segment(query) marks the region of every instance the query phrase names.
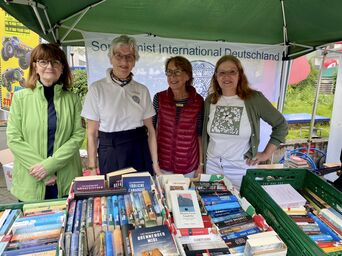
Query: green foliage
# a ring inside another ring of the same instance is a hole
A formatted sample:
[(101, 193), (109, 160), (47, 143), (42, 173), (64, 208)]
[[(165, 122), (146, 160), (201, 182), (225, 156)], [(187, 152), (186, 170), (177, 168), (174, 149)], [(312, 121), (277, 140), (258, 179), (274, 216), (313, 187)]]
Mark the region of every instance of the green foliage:
[(72, 70), (74, 82), (71, 91), (74, 93), (78, 95), (81, 99), (82, 105), (84, 101), (84, 98), (88, 90), (87, 77), (87, 75), (86, 70)]
[[(285, 98), (284, 113), (312, 113), (313, 109), (314, 102), (316, 90), (316, 84), (318, 77), (319, 72), (311, 63), (311, 71), (307, 79), (302, 81), (297, 84), (288, 86)], [(334, 95), (320, 94), (318, 100), (316, 111), (317, 115), (325, 116), (331, 118), (332, 111), (334, 98)], [(289, 129), (289, 133), (286, 139), (289, 140), (308, 138), (308, 129), (303, 128), (303, 125), (290, 125)], [(315, 128), (321, 128), (322, 137), (329, 137), (330, 123), (324, 123), (322, 124), (315, 124)], [(311, 124), (304, 124), (304, 126), (308, 126)]]
[[(88, 90), (87, 77), (87, 75), (86, 70), (74, 70), (72, 71), (73, 75), (73, 86), (71, 89), (72, 92), (78, 95), (81, 99), (82, 104), (83, 106), (85, 96)], [(86, 133), (85, 138), (81, 147), (81, 149), (86, 149), (87, 147), (87, 130)]]

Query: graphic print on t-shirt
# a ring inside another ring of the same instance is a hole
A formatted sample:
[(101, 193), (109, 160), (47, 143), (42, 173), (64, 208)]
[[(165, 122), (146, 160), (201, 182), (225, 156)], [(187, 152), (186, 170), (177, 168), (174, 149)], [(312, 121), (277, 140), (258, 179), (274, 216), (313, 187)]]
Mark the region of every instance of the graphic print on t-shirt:
[(217, 106), (215, 111), (214, 116), (210, 130), (213, 133), (232, 135), (239, 135), (240, 125), (241, 120), (243, 111), (243, 107), (233, 106)]

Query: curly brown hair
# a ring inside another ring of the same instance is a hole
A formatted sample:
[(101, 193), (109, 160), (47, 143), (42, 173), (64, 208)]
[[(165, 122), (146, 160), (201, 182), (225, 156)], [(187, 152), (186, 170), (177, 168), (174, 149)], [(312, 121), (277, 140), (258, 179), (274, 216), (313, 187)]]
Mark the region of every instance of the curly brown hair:
[(239, 79), (237, 87), (237, 91), (236, 94), (243, 100), (244, 100), (251, 96), (254, 90), (250, 88), (248, 80), (244, 72), (244, 70), (241, 63), (239, 59), (232, 55), (225, 55), (220, 58), (217, 62), (215, 67), (215, 71), (211, 79), (211, 81), (209, 89), (209, 94), (211, 97), (211, 103), (215, 105), (222, 94), (222, 90), (219, 85), (216, 77), (218, 68), (222, 63), (227, 62), (233, 62), (236, 66), (238, 70), (239, 74)]
[(63, 68), (62, 73), (57, 83), (63, 84), (63, 89), (66, 90), (72, 86), (72, 74), (65, 54), (60, 48), (57, 44), (47, 43), (49, 44), (40, 44), (32, 50), (31, 55), (29, 71), (28, 80), (26, 84), (26, 87), (33, 89), (36, 87), (36, 83), (39, 79), (39, 75), (36, 72), (35, 65), (38, 60), (59, 60), (62, 64)]

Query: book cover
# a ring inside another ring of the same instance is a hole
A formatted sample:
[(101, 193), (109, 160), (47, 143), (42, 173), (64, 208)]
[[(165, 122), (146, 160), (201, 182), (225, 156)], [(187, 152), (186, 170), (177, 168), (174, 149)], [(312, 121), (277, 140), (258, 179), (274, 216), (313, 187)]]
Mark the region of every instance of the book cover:
[(17, 217), (21, 215), (21, 210), (17, 209), (13, 209), (8, 215), (4, 223), (0, 229), (0, 235), (7, 235), (7, 234), (10, 230), (13, 224), (17, 218)]
[(81, 191), (96, 190), (100, 190), (105, 188), (105, 176), (103, 175), (93, 175), (91, 176), (87, 176), (75, 177), (74, 182), (74, 191)]
[(72, 232), (74, 220), (74, 218), (76, 207), (76, 202), (75, 200), (71, 200), (69, 205), (67, 221), (66, 226), (66, 232)]
[(198, 202), (196, 192), (192, 190), (184, 191), (180, 191), (174, 190), (176, 191), (170, 191), (171, 201), (173, 216), (174, 221), (177, 228), (202, 228), (204, 227), (202, 219), (201, 213)]
[(273, 185), (263, 185), (262, 187), (276, 203), (282, 208), (288, 208), (303, 207), (306, 203), (306, 199), (300, 194), (289, 184), (277, 184)]
[(110, 172), (106, 174), (106, 178), (108, 183), (108, 187), (111, 188), (117, 188), (122, 187), (122, 175), (132, 173), (134, 173), (138, 171), (131, 167), (129, 168), (121, 169), (116, 171)]
[(177, 256), (179, 255), (178, 251), (173, 238), (168, 228), (164, 225), (158, 226), (145, 228), (135, 229), (131, 231), (131, 238), (134, 256), (160, 255)]
[(32, 255), (44, 252), (56, 251), (57, 247), (57, 243), (52, 243), (54, 244), (49, 244), (45, 245), (35, 246), (21, 249), (10, 251), (4, 251), (3, 256), (14, 256), (23, 255), (27, 255), (31, 254)]
[(149, 173), (146, 173), (146, 175), (136, 176), (132, 176), (137, 174), (134, 174), (136, 173), (132, 174), (127, 174), (122, 176), (122, 183), (123, 187), (127, 189), (129, 193), (130, 192), (139, 192), (145, 190), (151, 191), (151, 177)]
[(91, 197), (87, 199), (86, 219), (86, 225), (87, 241), (87, 245), (89, 250), (91, 249), (95, 240), (94, 234), (93, 221), (93, 205), (94, 199)]
[(125, 209), (124, 196), (120, 195), (119, 197), (118, 195), (118, 207), (119, 211), (120, 223), (122, 239), (123, 243), (124, 255), (128, 256), (133, 254), (132, 253), (129, 238), (129, 228), (128, 221)]
[(76, 204), (76, 208), (75, 213), (73, 229), (73, 233), (75, 232), (79, 232), (80, 230), (82, 210), (82, 200), (77, 200)]
[(94, 198), (93, 211), (93, 221), (94, 235), (95, 241), (102, 230), (102, 221), (101, 204), (101, 197), (96, 197)]

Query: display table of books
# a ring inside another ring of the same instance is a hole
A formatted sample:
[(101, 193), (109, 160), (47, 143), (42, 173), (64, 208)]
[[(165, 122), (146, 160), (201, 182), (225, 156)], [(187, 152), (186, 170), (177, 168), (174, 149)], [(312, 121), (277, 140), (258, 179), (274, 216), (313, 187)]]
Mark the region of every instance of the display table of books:
[(242, 183), (241, 194), (248, 199), (265, 218), (270, 225), (275, 229), (288, 247), (288, 256), (306, 255), (311, 256), (328, 255), (342, 255), (342, 193), (326, 182), (320, 177), (305, 169), (280, 169), (268, 170), (255, 169), (247, 171)]
[(136, 256), (217, 255), (286, 255), (288, 248), (275, 231), (268, 225), (263, 217), (255, 212), (255, 208), (232, 187), (230, 182), (221, 175), (202, 175), (197, 179), (190, 179), (178, 174), (152, 177), (147, 173), (138, 173), (131, 168), (111, 172), (106, 176), (87, 176), (75, 178), (67, 201), (46, 201), (36, 204), (18, 204), (14, 207), (6, 206), (0, 209), (1, 238), (0, 251), (4, 255), (73, 255)]
[(10, 256), (25, 255), (50, 255), (52, 256), (61, 254), (60, 250), (63, 239), (63, 230), (65, 222), (66, 200), (48, 200), (43, 202), (33, 203), (21, 203), (6, 205), (0, 205), (0, 255)]
[(117, 255), (134, 256), (219, 255), (265, 255), (286, 255), (287, 247), (275, 232), (267, 224), (261, 215), (256, 214), (254, 208), (231, 187), (229, 182), (221, 176), (202, 175), (200, 179), (192, 180), (181, 175), (163, 175), (156, 178), (151, 176), (147, 173), (137, 173), (131, 168), (111, 172), (105, 176), (94, 176), (76, 178), (68, 202), (68, 210), (64, 236), (64, 243), (62, 247), (64, 255)]

